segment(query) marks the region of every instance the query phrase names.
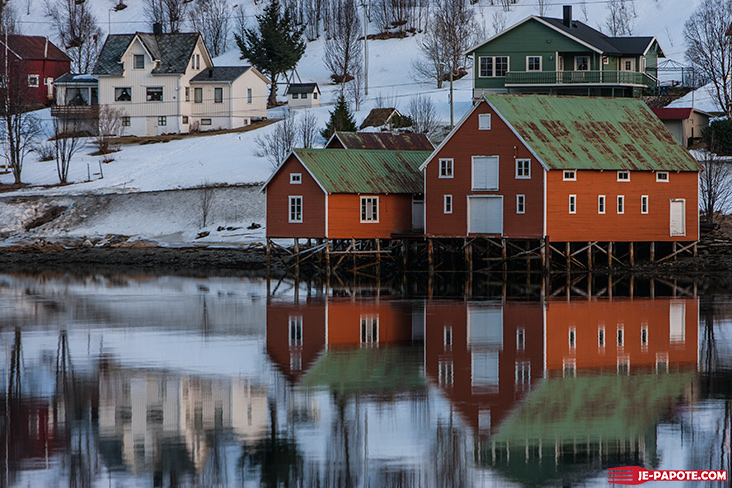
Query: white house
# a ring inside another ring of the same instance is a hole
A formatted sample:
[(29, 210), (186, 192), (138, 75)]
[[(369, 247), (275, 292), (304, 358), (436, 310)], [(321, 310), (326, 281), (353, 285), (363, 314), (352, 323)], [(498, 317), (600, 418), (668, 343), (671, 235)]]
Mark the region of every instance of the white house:
[(196, 130), (236, 128), (247, 125), (254, 119), (266, 117), (266, 99), (268, 80), (253, 67), (215, 67), (199, 33), (162, 34), (156, 29), (156, 33), (117, 34), (108, 36), (92, 73), (98, 80), (98, 103), (123, 109), (126, 114), (122, 121), (127, 135), (150, 136), (166, 133), (184, 133)]
[(289, 85), (287, 93), (288, 99), (288, 105), (290, 109), (296, 109), (318, 107), (320, 106), (320, 91), (317, 83), (302, 83), (296, 84), (294, 83)]

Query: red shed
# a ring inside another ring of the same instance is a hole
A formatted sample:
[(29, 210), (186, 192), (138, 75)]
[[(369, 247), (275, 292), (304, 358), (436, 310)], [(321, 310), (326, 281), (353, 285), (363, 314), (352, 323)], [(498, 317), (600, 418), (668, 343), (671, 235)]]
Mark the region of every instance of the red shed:
[(394, 234), (411, 232), (413, 228), (413, 200), (417, 202), (415, 212), (421, 212), (423, 182), (419, 167), (431, 153), (424, 151), (402, 151), (323, 149), (296, 149), (270, 177), (262, 189), (266, 192), (266, 233), (268, 238), (286, 238), (368, 239), (389, 238)]
[(461, 237), (481, 235), (515, 238), (541, 238), (556, 242), (617, 242), (694, 241), (698, 239), (698, 184), (699, 164), (683, 149), (644, 103), (636, 99), (500, 95), (487, 95), (484, 100), (476, 104), (422, 166), (425, 176), (426, 235), (434, 237)]
[(5, 53), (8, 52), (8, 78), (11, 85), (15, 83), (20, 87), (27, 96), (28, 100), (23, 100), (24, 104), (33, 105), (50, 105), (55, 99), (53, 81), (70, 71), (71, 58), (51, 42), (48, 38), (40, 36), (9, 35), (5, 37), (0, 37), (0, 66), (5, 66)]

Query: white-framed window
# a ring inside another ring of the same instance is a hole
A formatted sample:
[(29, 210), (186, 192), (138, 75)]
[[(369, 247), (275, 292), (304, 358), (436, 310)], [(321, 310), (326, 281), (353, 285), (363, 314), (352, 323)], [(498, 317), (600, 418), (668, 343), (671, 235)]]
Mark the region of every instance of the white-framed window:
[(115, 87), (115, 101), (122, 102), (127, 102), (131, 101), (131, 95), (132, 87)]
[(361, 329), (360, 338), (361, 344), (378, 344), (379, 340), (379, 317), (376, 315), (363, 315), (360, 319)]
[(223, 88), (221, 87), (215, 87), (214, 90), (214, 103), (223, 103)]
[(289, 215), (288, 222), (293, 223), (303, 223), (303, 196), (289, 196)]
[(616, 334), (617, 343), (617, 347), (624, 347), (624, 328), (623, 326), (619, 326), (618, 325)]
[(569, 349), (576, 349), (576, 328), (569, 328), (568, 335), (568, 339)]
[(647, 195), (642, 195), (641, 198), (641, 214), (648, 214), (649, 212), (649, 196)]
[(290, 184), (301, 184), (302, 180), (302, 176), (301, 173), (290, 173)]
[(669, 173), (664, 171), (660, 172), (656, 172), (656, 181), (659, 182), (668, 182), (669, 180)]
[(165, 116), (159, 116), (158, 119), (158, 126), (167, 126), (167, 117)]
[(318, 99), (318, 95), (317, 91), (315, 92), (313, 92), (313, 97), (314, 99)]
[(133, 55), (133, 68), (138, 70), (146, 68), (145, 67), (145, 56), (140, 54), (137, 54)]
[(190, 87), (188, 86), (186, 86), (184, 92), (185, 90), (185, 100), (186, 102), (190, 102)]
[(453, 196), (450, 194), (445, 194), (443, 197), (443, 213), (447, 214), (451, 214), (453, 210)]
[(618, 195), (617, 198), (617, 214), (624, 214), (624, 196), (622, 195)]
[(576, 199), (577, 201), (576, 195), (569, 195), (569, 213), (571, 214), (575, 214), (576, 212)]
[(309, 94), (306, 93), (302, 93), (301, 96), (302, 99), (307, 99), (307, 95)]
[(605, 328), (603, 327), (598, 327), (598, 348), (604, 348), (606, 343), (605, 336)]
[(303, 316), (290, 316), (288, 320), (289, 324), (289, 338), (288, 342), (289, 346), (303, 346)]
[(563, 181), (576, 181), (576, 170), (564, 170), (563, 173)]
[(641, 346), (646, 347), (647, 347), (649, 342), (648, 339), (648, 326), (646, 325), (642, 325), (644, 326), (641, 326), (640, 334)]
[(163, 87), (146, 87), (146, 101), (150, 102), (153, 101), (163, 101)]
[(251, 104), (252, 102), (252, 98), (253, 98), (252, 94), (252, 90), (251, 88), (247, 88), (247, 103)]
[(44, 80), (44, 84), (47, 86), (52, 86), (54, 79), (53, 77), (46, 77)]
[(129, 127), (131, 122), (130, 117), (131, 116), (123, 116), (122, 119), (122, 126)]
[(439, 173), (439, 178), (453, 178), (453, 159), (439, 159), (440, 168)]
[(525, 214), (525, 195), (521, 194), (517, 194), (516, 197), (516, 213), (519, 214)]
[(598, 195), (598, 214), (605, 214), (606, 212), (606, 199), (605, 195)]
[(182, 124), (188, 124), (189, 122), (189, 117), (187, 116), (182, 116)]
[(542, 71), (542, 56), (526, 56), (526, 71)]
[(494, 58), (495, 76), (498, 77), (504, 77), (509, 70), (509, 57), (505, 56), (497, 56)]
[(293, 93), (292, 95), (292, 99), (299, 99), (299, 94), (297, 93)]
[(31, 87), (38, 87), (40, 83), (40, 76), (37, 74), (32, 74), (28, 75), (28, 86)]
[(531, 159), (516, 159), (516, 179), (531, 179), (530, 170), (530, 165)]
[(370, 222), (379, 223), (378, 197), (373, 196), (371, 197), (361, 197), (361, 222)]
[(630, 180), (630, 172), (628, 171), (622, 170), (624, 171), (618, 171), (617, 174), (617, 181), (620, 182), (629, 182)]
[(589, 70), (589, 56), (576, 56), (574, 57), (575, 65), (575, 70), (578, 71), (585, 71)]
[(196, 54), (194, 57), (195, 70), (196, 69), (200, 69), (200, 54)]
[(479, 78), (494, 77), (503, 77), (508, 72), (509, 62), (509, 57), (505, 56), (481, 56), (478, 58), (479, 72)]
[(609, 58), (608, 56), (604, 56), (603, 55), (602, 60), (603, 65), (609, 65)]
[(195, 87), (194, 90), (194, 103), (201, 103), (203, 102), (202, 97), (203, 99), (203, 91), (201, 87)]
[(201, 125), (204, 126), (208, 126), (212, 125), (212, 119), (210, 118), (202, 118), (200, 122)]
[(478, 119), (479, 117), (479, 125), (478, 129), (481, 130), (491, 130), (491, 114), (479, 114)]
[(524, 350), (525, 348), (525, 329), (523, 328), (518, 328), (516, 332), (516, 349), (519, 350)]

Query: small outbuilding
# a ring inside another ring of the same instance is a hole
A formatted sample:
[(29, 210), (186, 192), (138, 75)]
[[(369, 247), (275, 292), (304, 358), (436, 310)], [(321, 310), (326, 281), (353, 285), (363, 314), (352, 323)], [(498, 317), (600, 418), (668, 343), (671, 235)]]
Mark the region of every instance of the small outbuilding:
[(686, 149), (701, 137), (703, 129), (709, 126), (710, 114), (694, 108), (668, 108), (670, 107), (656, 108), (650, 108), (673, 135), (676, 140)]
[(317, 83), (302, 83), (296, 84), (294, 83), (289, 85), (287, 92), (288, 102), (289, 109), (295, 109), (319, 107), (320, 105), (320, 91)]
[(425, 134), (403, 133), (395, 134), (388, 132), (335, 132), (328, 141), (325, 147), (329, 149), (367, 149), (390, 150), (398, 150), (433, 151), (434, 147)]
[(411, 121), (408, 117), (404, 117), (396, 108), (373, 108), (359, 127), (361, 129), (372, 127), (384, 130), (392, 130), (398, 128), (411, 126)]

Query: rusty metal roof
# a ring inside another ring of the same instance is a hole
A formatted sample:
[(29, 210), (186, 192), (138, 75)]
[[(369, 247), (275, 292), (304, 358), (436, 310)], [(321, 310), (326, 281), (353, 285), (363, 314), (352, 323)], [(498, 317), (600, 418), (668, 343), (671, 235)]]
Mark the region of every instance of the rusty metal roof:
[(293, 152), (306, 167), (327, 193), (367, 193), (371, 194), (402, 193), (423, 193), (423, 178), (419, 168), (431, 153), (430, 151), (400, 151), (333, 149), (295, 149)]
[(336, 135), (346, 149), (371, 149), (388, 150), (433, 151), (434, 147), (427, 137), (423, 134), (419, 134), (407, 133), (403, 134), (360, 132), (342, 132), (338, 131)]
[(540, 95), (525, 96), (515, 95), (486, 95), (485, 98), (494, 108), (513, 128), (548, 169), (630, 170), (699, 171), (701, 166), (679, 145), (665, 126), (641, 100), (626, 98), (564, 97)]

